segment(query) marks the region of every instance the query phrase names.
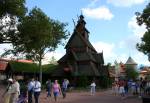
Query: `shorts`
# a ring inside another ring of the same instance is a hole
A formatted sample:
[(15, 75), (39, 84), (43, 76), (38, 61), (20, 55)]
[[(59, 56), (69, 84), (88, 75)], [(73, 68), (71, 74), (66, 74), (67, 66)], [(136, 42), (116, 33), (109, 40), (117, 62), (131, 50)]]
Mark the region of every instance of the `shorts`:
[(55, 97), (59, 95), (59, 92), (53, 92), (53, 93)]
[(124, 87), (120, 87), (119, 90), (119, 92), (120, 94), (125, 93)]

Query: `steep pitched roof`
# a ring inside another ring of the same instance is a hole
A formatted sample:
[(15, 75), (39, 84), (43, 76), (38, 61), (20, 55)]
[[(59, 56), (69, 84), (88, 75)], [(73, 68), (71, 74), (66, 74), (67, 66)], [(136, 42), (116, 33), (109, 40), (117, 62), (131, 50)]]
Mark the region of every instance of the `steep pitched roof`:
[[(78, 41), (72, 42), (73, 40), (74, 39), (78, 38), (78, 40), (81, 40), (85, 46), (89, 47), (91, 49), (96, 52), (96, 50), (95, 49), (89, 41), (90, 40), (85, 39), (79, 32), (75, 31), (73, 32), (75, 33), (73, 33), (65, 47), (65, 49), (66, 49), (73, 44), (77, 44), (78, 46)], [(81, 45), (80, 43), (79, 45)], [(76, 35), (76, 38), (75, 37)]]
[(95, 54), (94, 53), (92, 54), (96, 61), (97, 62), (103, 64), (104, 64), (103, 53), (104, 52)]
[(67, 61), (70, 56), (74, 58), (76, 60), (77, 60), (77, 56), (76, 56), (75, 52), (71, 51), (69, 54), (67, 53), (61, 58), (58, 60), (58, 63), (67, 62)]
[(68, 55), (66, 54), (57, 61), (58, 63), (65, 62), (67, 61)]
[(79, 75), (93, 76), (100, 76), (99, 72), (92, 64), (88, 64), (86, 65), (79, 65), (79, 67), (78, 71)]
[(81, 52), (77, 52), (71, 51), (71, 55), (65, 54), (62, 58), (58, 60), (58, 63), (62, 62), (66, 62), (69, 57), (70, 56), (71, 56), (77, 61), (95, 61), (93, 62), (104, 64), (103, 56), (102, 53), (96, 54), (88, 52), (83, 52), (85, 53)]
[(137, 64), (130, 56), (125, 64), (126, 65), (137, 65)]

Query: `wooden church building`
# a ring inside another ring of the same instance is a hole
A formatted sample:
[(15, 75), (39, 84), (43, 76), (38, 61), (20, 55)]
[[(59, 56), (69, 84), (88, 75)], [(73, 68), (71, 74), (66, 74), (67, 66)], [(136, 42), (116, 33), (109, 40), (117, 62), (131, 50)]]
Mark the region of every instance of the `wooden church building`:
[[(84, 19), (83, 15), (80, 15), (79, 19), (76, 26), (75, 25), (74, 31), (65, 47), (66, 51), (66, 53), (63, 57), (58, 60), (59, 68), (61, 68), (57, 71), (60, 73), (60, 72), (64, 74), (61, 75), (70, 76), (82, 76), (95, 77), (104, 76), (108, 76), (108, 70), (106, 66), (104, 66), (104, 62), (103, 53), (104, 52), (98, 53), (92, 45), (89, 40), (89, 31), (85, 28), (86, 23), (84, 20)], [(57, 76), (57, 73), (56, 72), (53, 74)]]

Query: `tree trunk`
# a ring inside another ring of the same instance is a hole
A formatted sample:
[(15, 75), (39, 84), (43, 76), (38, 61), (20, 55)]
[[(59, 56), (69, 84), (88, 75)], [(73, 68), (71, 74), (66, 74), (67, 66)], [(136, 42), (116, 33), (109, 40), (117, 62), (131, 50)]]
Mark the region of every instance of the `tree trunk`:
[(41, 63), (42, 65), (42, 60), (40, 58), (39, 63), (39, 67), (40, 71), (39, 76), (40, 82), (42, 85), (42, 70)]

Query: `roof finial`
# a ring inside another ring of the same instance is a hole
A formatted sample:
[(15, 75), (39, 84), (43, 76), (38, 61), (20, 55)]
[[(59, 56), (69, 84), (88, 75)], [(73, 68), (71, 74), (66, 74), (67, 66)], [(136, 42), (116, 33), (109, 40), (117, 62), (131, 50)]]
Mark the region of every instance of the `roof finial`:
[(82, 11), (81, 9), (80, 20), (83, 20), (84, 18)]

